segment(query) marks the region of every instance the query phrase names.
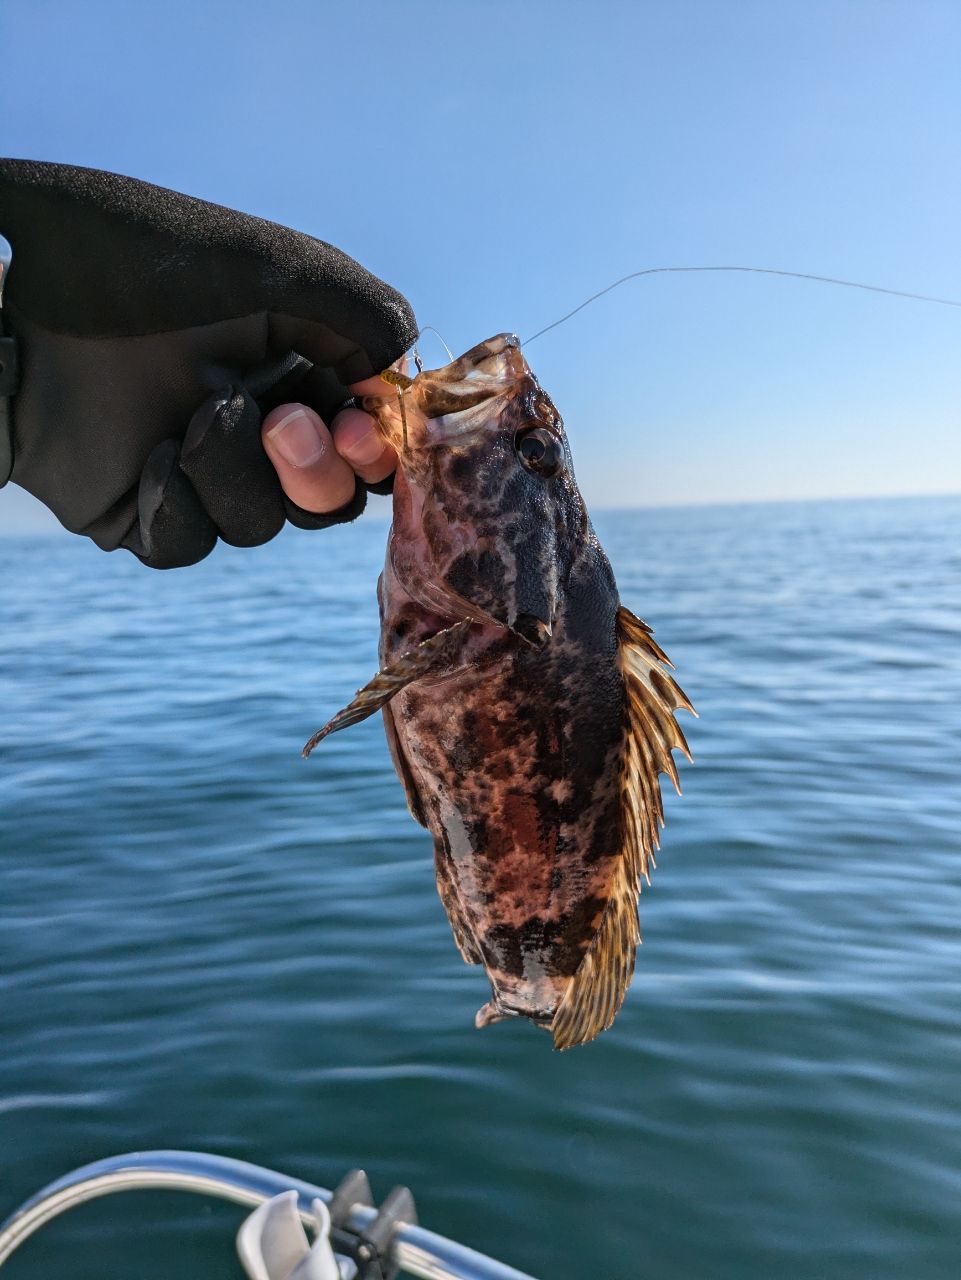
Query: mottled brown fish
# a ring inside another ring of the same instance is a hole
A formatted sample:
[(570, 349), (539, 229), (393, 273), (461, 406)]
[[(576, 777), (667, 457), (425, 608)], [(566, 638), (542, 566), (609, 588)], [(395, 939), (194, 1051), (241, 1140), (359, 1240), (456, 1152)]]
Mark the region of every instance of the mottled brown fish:
[(649, 877), (663, 817), (659, 773), (679, 784), (672, 749), (690, 754), (673, 712), (692, 706), (665, 668), (671, 666), (646, 625), (620, 604), (614, 577), (577, 489), (561, 417), (529, 368), (514, 335), (498, 335), (443, 368), (409, 377), (389, 370), (384, 396), (363, 401), (400, 457), (385, 570), (379, 582), (381, 672), (305, 746), (305, 755), (325, 736), (382, 709), (390, 748), (414, 818), (434, 834), (437, 886), (464, 961), (485, 966), (493, 997), (477, 1014), (478, 1027), (509, 1016), (524, 1016), (550, 1030), (559, 1050), (588, 1041), (612, 1023), (632, 977), (639, 934), (637, 908), (641, 876)]

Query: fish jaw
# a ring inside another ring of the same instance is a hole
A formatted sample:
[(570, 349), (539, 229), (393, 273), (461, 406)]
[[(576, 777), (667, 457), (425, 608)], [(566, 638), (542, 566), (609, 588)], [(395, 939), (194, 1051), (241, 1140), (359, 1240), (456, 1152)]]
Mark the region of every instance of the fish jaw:
[(421, 373), (410, 386), (410, 392), (419, 410), (432, 425), (429, 444), (448, 445), (459, 436), (476, 430), (484, 417), (483, 407), (513, 389), (530, 370), (521, 352), (519, 339), (513, 333), (502, 333), (479, 344), (446, 366)]
[(407, 469), (413, 473), (423, 471), (426, 462), (417, 455), (434, 448), (451, 448), (491, 429), (491, 402), (509, 393), (529, 371), (515, 334), (503, 333), (485, 341), (442, 368), (421, 372), (414, 380), (406, 376), (406, 356), (381, 375), (385, 383), (383, 396), (364, 396), (360, 406), (373, 417), (385, 441), (395, 448)]

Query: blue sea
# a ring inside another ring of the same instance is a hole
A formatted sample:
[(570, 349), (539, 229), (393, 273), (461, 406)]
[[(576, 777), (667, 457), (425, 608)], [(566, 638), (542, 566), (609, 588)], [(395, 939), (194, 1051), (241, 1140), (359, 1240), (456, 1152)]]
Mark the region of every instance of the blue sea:
[[(430, 838), (409, 818), (377, 718), (329, 740), (305, 763), (301, 743), (374, 672), (378, 634), (374, 594), (387, 528), (378, 517), (313, 535), (292, 530), (256, 552), (221, 548), (195, 569), (160, 574), (64, 534), (0, 539), (0, 1217), (39, 1186), (83, 1162), (130, 1150), (172, 1146), (236, 1155), (331, 1187), (349, 1167), (364, 1166), (378, 1196), (399, 1182), (414, 1189), (421, 1222), (545, 1280), (941, 1279), (961, 1276), (961, 497), (601, 513), (596, 520), (627, 604), (654, 627), (701, 719), (683, 719), (697, 763), (682, 766), (683, 798), (670, 797), (658, 869), (640, 904), (644, 937), (634, 983), (615, 1026), (592, 1045), (557, 1055), (545, 1034), (525, 1022), (474, 1030), (473, 1012), (488, 996), (482, 972), (462, 965), (433, 885)], [(8, 1265), (9, 1280), (181, 1280), (238, 1277), (231, 1241), (240, 1211), (167, 1193), (112, 1198), (69, 1214), (26, 1245)]]

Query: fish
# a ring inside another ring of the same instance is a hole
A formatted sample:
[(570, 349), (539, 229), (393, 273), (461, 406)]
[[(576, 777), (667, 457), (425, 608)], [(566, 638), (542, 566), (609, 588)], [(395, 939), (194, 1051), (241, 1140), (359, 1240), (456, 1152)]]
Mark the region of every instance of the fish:
[(673, 751), (692, 757), (675, 712), (695, 710), (671, 674), (672, 666), (647, 625), (621, 603), (614, 576), (578, 489), (562, 417), (530, 368), (516, 336), (505, 332), (479, 344), (445, 366), (408, 377), (401, 363), (384, 372), (384, 394), (361, 401), (399, 457), (393, 490), (393, 517), (378, 595), (381, 624), (379, 672), (308, 742), (306, 756), (325, 738), (381, 710), (390, 752), (412, 816), (433, 835), (436, 885), (462, 958), (485, 969), (492, 995), (476, 1014), (477, 1027), (520, 1016), (549, 1031), (558, 1050), (588, 1042), (612, 1024), (633, 976), (639, 933), (638, 902), (643, 877), (649, 884), (664, 818), (660, 774), (681, 790)]

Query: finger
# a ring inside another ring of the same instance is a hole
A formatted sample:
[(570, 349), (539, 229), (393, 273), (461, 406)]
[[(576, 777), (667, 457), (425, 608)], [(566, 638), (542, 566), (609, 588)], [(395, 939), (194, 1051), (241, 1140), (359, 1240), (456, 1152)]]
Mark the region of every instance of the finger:
[(368, 414), (356, 408), (348, 408), (339, 414), (332, 423), (331, 430), (335, 448), (361, 478), (368, 483), (379, 483), (394, 471), (397, 465), (397, 456), (394, 450), (383, 438), (373, 418)]
[(179, 467), (179, 444), (174, 440), (166, 440), (157, 445), (149, 456), (141, 476), (138, 497), (139, 523), (122, 542), (148, 566), (161, 569), (186, 566), (197, 562), (210, 553), (217, 541), (217, 528), (204, 510), (190, 482)]
[(276, 471), (265, 454), (261, 440), (261, 412), (246, 388), (231, 387), (221, 394), (210, 397), (193, 416), (182, 446), (180, 464), (224, 540), (236, 546), (258, 546), (272, 539), (282, 528), (285, 518), (281, 489)]
[(262, 429), (263, 447), (274, 466), (284, 491), (292, 502), (308, 512), (323, 514), (337, 511), (353, 500), (357, 486), (356, 478), (351, 468), (336, 450), (326, 425), (315, 411), (301, 404), (280, 405), (266, 416)]

